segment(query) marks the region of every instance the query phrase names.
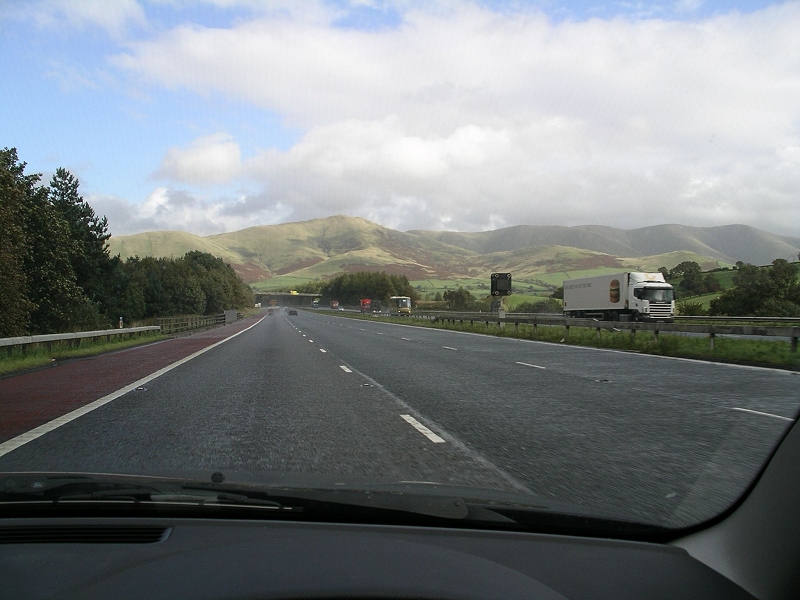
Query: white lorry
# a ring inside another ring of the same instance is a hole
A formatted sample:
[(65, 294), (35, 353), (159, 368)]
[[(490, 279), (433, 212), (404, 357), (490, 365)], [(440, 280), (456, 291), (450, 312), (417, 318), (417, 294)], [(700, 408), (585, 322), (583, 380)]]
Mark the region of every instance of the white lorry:
[(615, 321), (655, 321), (672, 322), (675, 312), (674, 290), (672, 286), (666, 283), (662, 273), (622, 272), (591, 277), (565, 280), (563, 291), (563, 308), (565, 317), (586, 318), (592, 317)]

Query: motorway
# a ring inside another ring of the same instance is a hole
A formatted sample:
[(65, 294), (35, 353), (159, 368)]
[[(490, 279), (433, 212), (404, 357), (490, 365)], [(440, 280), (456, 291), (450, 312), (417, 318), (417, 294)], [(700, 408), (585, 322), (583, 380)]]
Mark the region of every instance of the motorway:
[(174, 474), (193, 471), (256, 474), (261, 478), (314, 477), (330, 482), (431, 482), (521, 492), (546, 500), (558, 500), (594, 507), (642, 521), (678, 526), (709, 518), (729, 506), (745, 489), (798, 413), (800, 376), (793, 372), (650, 356), (390, 324), (301, 311), (294, 317), (282, 312), (253, 322), (253, 326), (123, 395), (0, 456), (0, 471), (81, 471)]

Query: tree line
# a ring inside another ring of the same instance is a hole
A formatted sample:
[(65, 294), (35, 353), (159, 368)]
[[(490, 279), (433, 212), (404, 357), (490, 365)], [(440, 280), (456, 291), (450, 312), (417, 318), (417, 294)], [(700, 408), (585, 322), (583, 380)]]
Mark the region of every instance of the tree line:
[(229, 265), (207, 253), (193, 252), (177, 259), (131, 258), (125, 261), (109, 253), (107, 241), (110, 237), (107, 218), (99, 217), (79, 193), (79, 181), (67, 169), (57, 169), (48, 186), (41, 184), (41, 174), (25, 174), (26, 163), (20, 161), (15, 148), (0, 150), (0, 307), (0, 337), (106, 328), (122, 317), (127, 320), (186, 313), (212, 314), (227, 308), (242, 308), (253, 302), (251, 292)]
[(395, 275), (389, 274), (384, 271), (376, 272), (359, 271), (351, 273), (345, 273), (327, 281), (317, 281), (309, 282), (298, 287), (297, 292), (319, 294), (324, 304), (332, 300), (337, 300), (343, 304), (358, 304), (361, 298), (369, 298), (386, 304), (391, 296), (409, 296), (414, 306), (419, 298), (418, 292), (413, 288), (406, 275)]

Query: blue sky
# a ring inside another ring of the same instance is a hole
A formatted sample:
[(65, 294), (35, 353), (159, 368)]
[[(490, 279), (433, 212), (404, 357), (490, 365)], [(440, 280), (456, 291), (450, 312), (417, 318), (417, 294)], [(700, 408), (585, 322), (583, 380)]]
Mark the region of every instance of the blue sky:
[(703, 226), (744, 223), (790, 236), (800, 234), (800, 3), (678, 1), (674, 2), (475, 2), (355, 1), (317, 2), (226, 0), (195, 2), (180, 0), (41, 0), (0, 4), (0, 62), (4, 92), (0, 97), (0, 146), (17, 147), (21, 159), (46, 178), (61, 165), (80, 177), (83, 196), (108, 219), (115, 236), (155, 229), (178, 229), (204, 235), (251, 226), (343, 214), (362, 216), (395, 228), (479, 230), (519, 224), (600, 224), (631, 228), (669, 222)]

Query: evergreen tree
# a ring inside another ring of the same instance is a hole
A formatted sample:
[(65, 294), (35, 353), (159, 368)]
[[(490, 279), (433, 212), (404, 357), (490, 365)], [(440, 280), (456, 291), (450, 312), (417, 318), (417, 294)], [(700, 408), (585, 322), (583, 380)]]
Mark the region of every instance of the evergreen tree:
[(49, 190), (49, 199), (56, 212), (66, 222), (72, 243), (70, 247), (70, 262), (78, 284), (90, 300), (96, 303), (103, 302), (108, 294), (107, 283), (115, 266), (109, 255), (106, 242), (109, 238), (107, 219), (98, 217), (90, 205), (86, 203), (78, 191), (80, 181), (65, 169), (59, 167), (51, 180)]

